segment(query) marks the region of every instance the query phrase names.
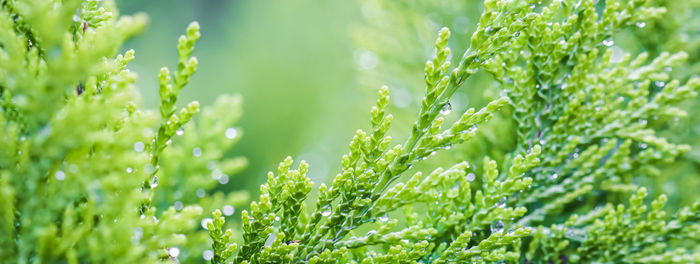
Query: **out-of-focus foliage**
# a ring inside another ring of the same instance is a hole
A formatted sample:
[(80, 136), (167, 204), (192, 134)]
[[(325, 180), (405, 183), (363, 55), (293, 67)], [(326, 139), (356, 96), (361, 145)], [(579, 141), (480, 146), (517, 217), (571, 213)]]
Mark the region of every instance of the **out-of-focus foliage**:
[(211, 193), (218, 183), (225, 183), (246, 164), (244, 158), (226, 159), (222, 154), (241, 136), (240, 130), (232, 127), (240, 112), (240, 99), (225, 95), (212, 107), (204, 107), (201, 118), (195, 122), (190, 119), (200, 111), (197, 101), (182, 108), (175, 107), (178, 95), (196, 69), (197, 60), (191, 55), (199, 35), (199, 26), (193, 22), (178, 42), (179, 62), (173, 74), (163, 67), (160, 77), (160, 113), (141, 109), (140, 95), (134, 86), (136, 75), (125, 68), (134, 57), (134, 50), (116, 54), (122, 43), (142, 30), (148, 20), (144, 15), (120, 16), (112, 1), (47, 1), (1, 1), (0, 6), (0, 124), (0, 202), (0, 257), (3, 263), (148, 263), (176, 260), (200, 259), (206, 244), (207, 231), (200, 226), (201, 212), (221, 208), (230, 216), (234, 207), (248, 198), (244, 193)]

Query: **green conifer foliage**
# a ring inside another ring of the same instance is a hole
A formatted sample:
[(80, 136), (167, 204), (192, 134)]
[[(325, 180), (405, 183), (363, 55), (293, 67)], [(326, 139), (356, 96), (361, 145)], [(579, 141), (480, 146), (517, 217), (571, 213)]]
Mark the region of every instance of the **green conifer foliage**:
[[(1, 1), (0, 6), (0, 124), (0, 201), (0, 259), (5, 263), (146, 263), (201, 260), (202, 251), (207, 248), (207, 231), (199, 226), (202, 212), (222, 208), (227, 212), (248, 198), (244, 193), (204, 195), (225, 179), (245, 165), (244, 158), (222, 159), (224, 152), (242, 135), (233, 125), (240, 114), (240, 98), (225, 95), (212, 107), (203, 109), (202, 117), (196, 123), (189, 120), (200, 111), (198, 102), (193, 102), (182, 108), (175, 107), (179, 91), (184, 88), (197, 66), (197, 59), (191, 56), (199, 31), (198, 25), (193, 22), (178, 42), (179, 63), (173, 75), (164, 67), (160, 75), (160, 119), (157, 113), (140, 109), (140, 96), (134, 85), (136, 75), (125, 67), (134, 57), (134, 50), (116, 54), (125, 40), (142, 31), (147, 21), (145, 15), (119, 16), (112, 1), (33, 1)], [(185, 156), (194, 156), (193, 162), (181, 163)]]
[[(386, 133), (387, 87), (380, 90), (378, 103), (371, 113), (372, 132), (358, 131), (342, 161), (343, 169), (329, 187), (321, 184), (317, 205), (308, 216), (309, 222), (296, 224), (303, 234), (285, 227), (284, 201), (272, 200), (281, 181), (307, 186), (308, 179), (293, 180), (283, 176), (291, 164), (290, 158), (280, 164), (279, 175), (270, 174), (259, 201), (252, 204), (250, 212), (244, 212), (244, 245), (235, 262), (265, 263), (272, 262), (348, 262), (523, 263), (584, 263), (697, 262), (697, 214), (696, 205), (681, 209), (683, 216), (666, 217), (662, 207), (667, 199), (663, 196), (653, 202), (648, 213), (643, 201), (647, 191), (640, 184), (660, 175), (660, 165), (671, 162), (689, 150), (689, 146), (674, 144), (659, 136), (649, 122), (667, 122), (686, 115), (680, 103), (695, 96), (700, 80), (696, 78), (672, 79), (666, 69), (670, 67), (684, 67), (688, 54), (660, 52), (651, 60), (646, 52), (632, 56), (614, 44), (613, 35), (623, 29), (658, 19), (667, 10), (646, 1), (484, 1), (484, 10), (462, 58), (452, 67), (447, 45), (448, 29), (440, 30), (433, 59), (425, 64), (426, 93), (420, 105), (420, 112), (406, 142), (395, 147), (379, 148)], [(477, 125), (484, 123), (505, 105), (513, 114), (500, 116), (511, 120), (516, 143), (501, 159), (502, 166), (486, 157), (480, 162), (459, 162), (447, 169), (437, 169), (427, 177), (419, 173), (404, 181), (398, 180), (406, 167), (420, 163), (432, 154), (472, 138), (478, 132)], [(463, 83), (480, 71), (488, 72), (501, 89), (501, 96), (479, 112), (467, 108), (453, 125), (442, 128), (450, 109), (449, 99)], [(621, 204), (630, 196), (630, 210)], [(296, 175), (307, 170), (303, 162)], [(610, 205), (593, 209), (607, 203), (620, 203), (617, 207)], [(451, 140), (457, 133), (462, 135), (458, 141)]]
[[(369, 128), (357, 130), (340, 162), (341, 169), (329, 183), (316, 186), (307, 175), (311, 164), (286, 157), (260, 188), (260, 195), (241, 214), (241, 223), (225, 219), (248, 200), (247, 192), (216, 193), (216, 184), (225, 184), (247, 164), (244, 158), (223, 155), (243, 134), (234, 125), (240, 115), (240, 97), (223, 94), (213, 106), (201, 109), (196, 101), (178, 108), (178, 96), (195, 72), (198, 62), (192, 55), (200, 35), (198, 23), (192, 23), (177, 43), (178, 62), (176, 70), (160, 69), (159, 80), (160, 107), (158, 113), (141, 109), (134, 75), (125, 67), (134, 57), (134, 51), (116, 54), (123, 41), (142, 30), (147, 20), (142, 16), (120, 16), (111, 1), (0, 0), (0, 163), (0, 258), (7, 263), (298, 263), (700, 263), (700, 196), (690, 197), (673, 212), (666, 211), (667, 195), (648, 201), (646, 184), (659, 181), (666, 167), (691, 149), (689, 145), (673, 143), (661, 135), (660, 128), (688, 115), (682, 103), (695, 97), (700, 84), (683, 49), (632, 53), (616, 45), (613, 36), (626, 29), (655, 23), (669, 10), (652, 0), (558, 0), (546, 1), (484, 0), (483, 10), (468, 42), (460, 41), (463, 57), (453, 60), (448, 26), (438, 30), (432, 58), (424, 64), (423, 95), (412, 123), (399, 145), (389, 134), (395, 116), (389, 114), (391, 87), (381, 87), (370, 113)], [(481, 97), (484, 107), (453, 111), (451, 103), (459, 89), (499, 92)], [(493, 87), (478, 90), (470, 80), (486, 76), (496, 82)], [(422, 17), (422, 5), (408, 1), (405, 6), (411, 15)], [(447, 155), (441, 166), (424, 171), (431, 160)], [(469, 4), (462, 4), (446, 14), (452, 15)], [(393, 8), (401, 5), (373, 3), (377, 6)], [(211, 218), (201, 216), (202, 212), (213, 212)], [(687, 31), (670, 23), (661, 25)], [(684, 74), (669, 74), (668, 67)]]

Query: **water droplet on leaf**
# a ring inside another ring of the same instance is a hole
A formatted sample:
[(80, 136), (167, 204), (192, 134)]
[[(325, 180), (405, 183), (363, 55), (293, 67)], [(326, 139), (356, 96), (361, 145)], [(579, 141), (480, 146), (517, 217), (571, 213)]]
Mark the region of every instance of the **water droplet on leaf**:
[(158, 186), (159, 182), (158, 176), (154, 176), (153, 178), (150, 186), (152, 187), (150, 188), (154, 188)]
[(211, 250), (205, 250), (202, 255), (204, 260), (208, 261), (212, 259), (214, 255), (214, 252)]
[(552, 180), (556, 180), (558, 178), (558, 174), (555, 173), (549, 176), (551, 177), (548, 177)]
[(500, 208), (504, 208), (506, 205), (507, 199), (506, 197), (502, 197), (501, 200), (500, 198), (496, 204), (496, 206)]
[(330, 215), (331, 213), (331, 209), (329, 208), (325, 210), (321, 213), (322, 216), (326, 216), (326, 217)]
[(504, 230), (504, 224), (502, 220), (497, 220), (492, 223), (490, 228), (492, 233), (496, 233), (501, 232)]
[(466, 177), (467, 180), (470, 181), (470, 182), (475, 180), (475, 174), (471, 172), (467, 174)]
[(275, 240), (276, 240), (277, 236), (275, 233), (270, 233), (267, 238), (264, 245), (266, 247), (271, 247)]
[(440, 113), (444, 115), (445, 115), (449, 114), (452, 110), (452, 107), (450, 103), (448, 102), (444, 104), (440, 110)]
[(603, 40), (602, 44), (609, 47), (612, 46), (614, 44), (614, 40), (611, 38), (610, 38)]
[(624, 59), (624, 51), (620, 48), (616, 46), (615, 46), (611, 48), (612, 50), (612, 52), (610, 56), (610, 62), (613, 63), (619, 63), (623, 61)]
[(524, 49), (520, 51), (520, 53), (523, 57), (523, 58), (527, 59), (530, 58), (531, 54), (531, 51), (528, 49)]
[(208, 230), (208, 225), (209, 223), (213, 223), (213, 219), (211, 218), (204, 218), (201, 222), (202, 229), (203, 228), (207, 230)]
[(168, 252), (169, 256), (174, 257), (174, 258), (178, 257), (180, 253), (180, 249), (176, 247), (175, 247), (168, 249)]

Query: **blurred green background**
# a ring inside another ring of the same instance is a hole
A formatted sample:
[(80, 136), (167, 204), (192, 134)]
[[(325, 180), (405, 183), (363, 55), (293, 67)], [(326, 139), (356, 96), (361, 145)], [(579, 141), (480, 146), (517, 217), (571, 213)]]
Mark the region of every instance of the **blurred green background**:
[(368, 111), (373, 102), (374, 91), (360, 90), (357, 79), (357, 67), (349, 32), (351, 26), (359, 21), (359, 12), (354, 1), (241, 1), (219, 0), (193, 1), (178, 0), (134, 1), (116, 1), (122, 14), (147, 13), (150, 18), (150, 24), (144, 33), (126, 43), (124, 49), (135, 49), (137, 58), (128, 67), (139, 74), (138, 85), (143, 94), (142, 103), (147, 109), (157, 109), (157, 73), (161, 66), (175, 67), (177, 56), (175, 47), (177, 39), (192, 20), (200, 23), (202, 36), (193, 54), (199, 58), (199, 68), (189, 86), (185, 88), (178, 103), (182, 105), (196, 99), (204, 106), (212, 104), (218, 95), (225, 93), (240, 93), (244, 99), (244, 113), (239, 125), (243, 130), (243, 139), (231, 151), (231, 155), (248, 157), (249, 167), (240, 174), (233, 176), (226, 189), (256, 189), (265, 179), (266, 172), (275, 169), (278, 163), (289, 155), (297, 160), (304, 159), (311, 164), (310, 177), (317, 183), (322, 182), (339, 167), (340, 156), (347, 151), (347, 144), (357, 128), (366, 127)]

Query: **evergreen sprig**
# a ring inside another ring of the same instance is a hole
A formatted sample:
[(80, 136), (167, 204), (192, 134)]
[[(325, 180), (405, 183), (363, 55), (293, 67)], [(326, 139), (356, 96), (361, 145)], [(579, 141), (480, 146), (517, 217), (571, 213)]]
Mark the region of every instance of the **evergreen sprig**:
[[(3, 263), (152, 263), (200, 260), (206, 246), (207, 230), (198, 229), (202, 211), (222, 208), (232, 214), (233, 206), (239, 206), (248, 196), (242, 193), (218, 194), (202, 199), (183, 200), (183, 192), (211, 191), (221, 179), (209, 176), (214, 170), (219, 175), (236, 173), (246, 162), (239, 158), (222, 160), (223, 152), (240, 137), (239, 130), (232, 127), (238, 116), (240, 99), (224, 95), (216, 106), (203, 108), (204, 117), (194, 124), (190, 121), (200, 108), (196, 102), (176, 112), (175, 103), (180, 92), (196, 69), (197, 60), (190, 56), (200, 32), (196, 23), (190, 26), (178, 45), (180, 60), (172, 81), (164, 69), (161, 76), (161, 122), (156, 112), (142, 109), (138, 90), (134, 86), (136, 75), (129, 70), (127, 64), (134, 59), (134, 50), (116, 54), (123, 42), (143, 30), (148, 19), (143, 15), (119, 16), (112, 1), (21, 1), (0, 1), (0, 130), (0, 184), (2, 203), (0, 210), (0, 257)], [(204, 162), (183, 163), (176, 154), (186, 142), (174, 137), (183, 125), (192, 135), (205, 131), (219, 134), (200, 137), (220, 144), (218, 150), (208, 152)], [(158, 192), (158, 183), (164, 183), (168, 190)], [(177, 173), (177, 169), (190, 172), (192, 177)]]

